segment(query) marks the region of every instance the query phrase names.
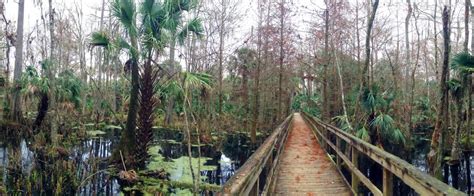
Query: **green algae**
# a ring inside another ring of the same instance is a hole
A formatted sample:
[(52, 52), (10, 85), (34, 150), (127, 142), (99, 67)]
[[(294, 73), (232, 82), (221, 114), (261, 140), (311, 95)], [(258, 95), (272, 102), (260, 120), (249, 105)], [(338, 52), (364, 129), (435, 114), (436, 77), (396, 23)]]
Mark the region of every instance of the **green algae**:
[[(147, 170), (156, 171), (162, 170), (166, 171), (169, 175), (169, 181), (165, 181), (160, 179), (149, 178), (145, 178), (145, 187), (142, 189), (149, 193), (160, 192), (166, 191), (169, 187), (173, 187), (175, 190), (177, 195), (192, 195), (190, 191), (192, 188), (192, 178), (190, 166), (189, 157), (187, 156), (182, 156), (178, 158), (169, 160), (159, 153), (161, 149), (160, 145), (155, 145), (149, 148), (149, 153), (151, 157), (149, 163), (147, 166)], [(205, 165), (206, 162), (212, 159), (208, 157), (196, 158), (193, 157), (191, 160), (192, 168), (196, 171), (199, 165), (201, 171), (212, 171), (217, 169), (217, 166), (209, 165)], [(210, 189), (215, 190), (221, 186), (205, 183), (201, 183), (201, 190), (208, 190)], [(207, 176), (200, 176), (201, 181), (205, 181)]]

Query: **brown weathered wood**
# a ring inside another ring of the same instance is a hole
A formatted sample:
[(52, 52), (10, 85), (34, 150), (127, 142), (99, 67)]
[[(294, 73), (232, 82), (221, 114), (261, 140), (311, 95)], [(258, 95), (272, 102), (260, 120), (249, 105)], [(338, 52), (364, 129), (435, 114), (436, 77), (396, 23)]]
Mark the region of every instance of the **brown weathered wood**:
[[(267, 179), (261, 195), (346, 195), (357, 194), (361, 181), (374, 195), (393, 195), (393, 176), (396, 176), (421, 195), (466, 195), (420, 171), (405, 161), (329, 124), (320, 121), (314, 118), (304, 115), (307, 121), (305, 122), (300, 114), (294, 114), (286, 119), (266, 140), (261, 146), (224, 186), (222, 195), (258, 195), (259, 189), (258, 184), (260, 175), (264, 175)], [(379, 190), (358, 168), (358, 158), (362, 154), (383, 167), (383, 191)], [(352, 191), (340, 172), (341, 162), (352, 173)], [(351, 151), (351, 158), (344, 153), (340, 142), (345, 142)], [(335, 164), (325, 153), (330, 149), (336, 153)], [(327, 138), (336, 138), (336, 144)], [(302, 178), (310, 175), (312, 178)], [(289, 124), (291, 117), (293, 121)]]
[[(222, 191), (221, 190), (222, 195), (249, 195), (250, 191), (253, 189), (255, 184), (257, 183), (261, 173), (267, 162), (272, 155), (275, 148), (282, 148), (277, 144), (282, 138), (286, 136), (287, 129), (290, 121), (291, 121), (292, 115), (290, 115), (282, 124), (278, 126), (275, 130), (264, 142), (252, 155), (245, 163), (224, 185)], [(270, 168), (271, 172), (274, 168)]]
[(252, 189), (251, 190), (248, 195), (253, 196), (258, 196), (259, 194), (259, 180), (257, 177), (257, 180), (255, 184), (254, 184)]
[(359, 193), (359, 177), (357, 176), (358, 166), (358, 153), (356, 149), (352, 147), (351, 152), (351, 161), (347, 161), (346, 164), (349, 163), (354, 166), (352, 168), (349, 166), (351, 169), (351, 183), (352, 189), (355, 193)]
[(269, 195), (352, 195), (351, 191), (342, 177), (336, 167), (319, 144), (316, 137), (312, 132), (310, 127), (306, 124), (303, 118), (299, 114), (295, 114), (292, 123), (292, 128), (289, 133), (287, 141), (280, 159), (281, 163), (280, 168), (277, 174), (276, 187), (274, 191), (267, 194)]
[(347, 143), (353, 148), (379, 164), (391, 173), (399, 178), (405, 183), (421, 195), (465, 195), (465, 194), (442, 182), (429, 175), (422, 172), (412, 165), (401, 159), (352, 135), (341, 130), (331, 125), (309, 116), (305, 115), (310, 122), (311, 125), (315, 128), (327, 129), (328, 133), (333, 134)]
[[(270, 192), (272, 192), (275, 190), (276, 182), (275, 176), (278, 171), (279, 171), (280, 165), (280, 156), (283, 150), (283, 147), (286, 142), (288, 133), (290, 131), (285, 131), (283, 135), (278, 143), (279, 148), (277, 150), (276, 156), (271, 166), (271, 170), (266, 179), (266, 183), (263, 190), (262, 195), (266, 195)], [(292, 122), (288, 127), (287, 129), (290, 130), (292, 129)]]
[[(340, 157), (339, 152), (336, 156), (336, 165), (338, 170), (342, 169), (341, 168), (341, 155)], [(337, 137), (336, 140), (336, 146), (338, 150), (341, 150), (341, 143), (340, 138)]]
[(383, 171), (383, 195), (386, 196), (392, 196), (393, 194), (393, 174), (388, 170), (384, 168)]
[(314, 130), (316, 134), (320, 135), (323, 141), (336, 152), (336, 153), (345, 163), (347, 167), (351, 172), (351, 183), (352, 191), (357, 194), (358, 192), (360, 182), (362, 182), (373, 194), (378, 196), (382, 196), (382, 192), (358, 169), (358, 154), (357, 150), (352, 149), (352, 156), (351, 154), (352, 159), (351, 160), (338, 148), (328, 139), (321, 134), (318, 129)]

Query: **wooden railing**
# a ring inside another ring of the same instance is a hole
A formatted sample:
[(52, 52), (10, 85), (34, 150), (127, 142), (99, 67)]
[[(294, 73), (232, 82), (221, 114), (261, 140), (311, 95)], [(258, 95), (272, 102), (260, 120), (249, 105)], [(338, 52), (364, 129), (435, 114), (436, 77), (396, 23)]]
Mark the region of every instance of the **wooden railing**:
[[(422, 172), (412, 165), (396, 156), (385, 151), (331, 125), (323, 122), (304, 113), (303, 116), (307, 122), (312, 128), (322, 146), (326, 151), (334, 154), (337, 168), (341, 171), (342, 160), (346, 167), (351, 173), (351, 180), (350, 184), (353, 192), (357, 195), (359, 192), (359, 186), (361, 181), (374, 195), (393, 195), (393, 175), (397, 176), (400, 180), (421, 195), (467, 195), (459, 191), (429, 175)], [(379, 164), (383, 169), (383, 174), (382, 191), (367, 177), (359, 170), (358, 157), (364, 155), (373, 161)], [(335, 145), (333, 142), (335, 139)]]
[[(279, 163), (279, 157), (281, 153), (287, 137), (292, 115), (291, 115), (286, 118), (284, 122), (277, 127), (273, 132), (245, 163), (242, 167), (240, 167), (232, 177), (225, 183), (221, 192), (222, 195), (259, 195), (260, 193), (265, 196), (268, 191), (273, 189), (275, 180), (275, 176)], [(262, 190), (260, 188), (261, 179), (265, 184)]]

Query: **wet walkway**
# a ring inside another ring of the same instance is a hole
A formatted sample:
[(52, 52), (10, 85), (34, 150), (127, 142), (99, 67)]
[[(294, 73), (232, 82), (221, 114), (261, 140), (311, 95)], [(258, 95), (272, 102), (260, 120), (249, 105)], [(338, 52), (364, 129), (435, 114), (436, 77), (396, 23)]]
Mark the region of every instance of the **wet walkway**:
[(351, 195), (352, 193), (335, 166), (331, 161), (319, 144), (315, 136), (300, 114), (296, 113), (293, 118), (292, 130), (290, 130), (281, 159), (280, 167), (277, 179), (275, 191), (272, 195), (336, 195), (340, 196), (347, 195)]

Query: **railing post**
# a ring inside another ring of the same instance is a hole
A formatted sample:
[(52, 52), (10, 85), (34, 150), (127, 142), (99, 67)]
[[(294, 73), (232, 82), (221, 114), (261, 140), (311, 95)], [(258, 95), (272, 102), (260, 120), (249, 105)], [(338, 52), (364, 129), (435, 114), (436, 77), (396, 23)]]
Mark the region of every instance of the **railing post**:
[(355, 167), (352, 172), (351, 175), (351, 183), (352, 189), (357, 196), (359, 192), (359, 184), (360, 182), (357, 176), (354, 171), (357, 170), (358, 170), (358, 153), (356, 148), (352, 146), (351, 153), (351, 161), (352, 163)]
[(254, 185), (253, 186), (253, 187), (249, 193), (250, 196), (258, 196), (259, 194), (259, 177), (258, 177)]
[(327, 152), (325, 139), (323, 138), (327, 138), (327, 127), (328, 126), (324, 125), (324, 128), (322, 132), (321, 140), (322, 148)]
[(386, 196), (392, 196), (393, 194), (393, 175), (390, 171), (385, 168), (383, 170), (383, 195)]
[[(338, 149), (341, 153), (342, 151), (341, 146), (341, 142), (339, 137), (336, 134), (336, 145), (337, 151)], [(341, 168), (341, 158), (338, 154), (337, 152), (336, 155), (336, 165), (339, 171)]]

